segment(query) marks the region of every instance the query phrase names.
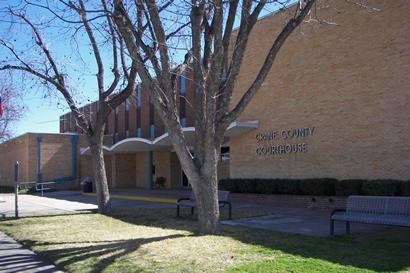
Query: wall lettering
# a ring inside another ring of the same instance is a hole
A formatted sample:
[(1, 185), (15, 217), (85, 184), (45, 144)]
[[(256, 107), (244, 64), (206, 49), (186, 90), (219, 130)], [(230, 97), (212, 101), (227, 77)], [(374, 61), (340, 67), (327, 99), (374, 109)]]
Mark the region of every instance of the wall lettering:
[[(289, 154), (304, 153), (308, 152), (308, 145), (305, 141), (305, 139), (314, 135), (315, 131), (315, 127), (306, 127), (304, 128), (290, 128), (279, 130), (273, 130), (262, 132), (256, 134), (256, 139), (258, 147), (256, 149), (256, 153), (258, 156), (275, 155)], [(273, 143), (280, 140), (293, 143), (278, 144)]]

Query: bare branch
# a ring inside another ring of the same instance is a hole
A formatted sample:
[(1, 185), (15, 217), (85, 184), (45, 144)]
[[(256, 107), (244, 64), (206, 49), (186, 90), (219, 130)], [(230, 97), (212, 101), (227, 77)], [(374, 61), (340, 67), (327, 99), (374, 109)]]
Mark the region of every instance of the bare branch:
[(284, 28), (280, 33), (273, 44), (256, 78), (237, 104), (230, 113), (221, 120), (224, 124), (228, 124), (233, 121), (237, 119), (238, 117), (249, 103), (252, 98), (256, 93), (262, 84), (269, 72), (272, 66), (277, 54), (284, 43), (289, 36), (296, 27), (302, 23), (305, 17), (309, 12), (316, 0), (308, 0), (305, 6), (295, 18), (290, 19)]

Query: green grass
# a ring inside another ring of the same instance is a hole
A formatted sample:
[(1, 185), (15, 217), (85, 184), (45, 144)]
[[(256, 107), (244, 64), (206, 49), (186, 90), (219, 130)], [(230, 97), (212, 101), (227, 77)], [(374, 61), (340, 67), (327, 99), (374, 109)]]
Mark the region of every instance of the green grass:
[[(32, 217), (0, 222), (0, 230), (4, 231), (46, 258), (63, 267), (68, 272), (188, 272), (350, 272), (410, 272), (410, 229), (391, 228), (386, 230), (357, 235), (328, 238), (316, 238), (261, 230), (227, 226), (223, 226), (220, 236), (199, 236), (195, 234), (197, 228), (195, 220), (190, 217), (188, 210), (183, 211), (183, 218), (175, 218), (175, 209), (148, 209), (115, 209), (111, 217), (90, 213), (55, 216)], [(255, 212), (234, 211), (234, 217), (242, 217), (255, 216)]]

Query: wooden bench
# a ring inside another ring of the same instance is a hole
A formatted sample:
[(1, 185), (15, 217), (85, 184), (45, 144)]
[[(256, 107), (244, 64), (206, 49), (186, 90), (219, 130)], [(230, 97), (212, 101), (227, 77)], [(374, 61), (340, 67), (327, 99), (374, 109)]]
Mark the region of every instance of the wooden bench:
[[(191, 215), (193, 215), (194, 211), (194, 210), (197, 206), (194, 193), (192, 192), (191, 191), (190, 197), (184, 198), (179, 198), (176, 203), (177, 207), (177, 217), (179, 217), (180, 213), (180, 207), (190, 207), (191, 209)], [(229, 212), (229, 219), (233, 218), (232, 217), (232, 206), (228, 199), (230, 191), (218, 191), (218, 195), (219, 205), (220, 208), (227, 206), (228, 206)]]
[(350, 234), (350, 222), (371, 224), (388, 225), (410, 227), (410, 197), (371, 196), (348, 196), (346, 210), (337, 209), (332, 211), (330, 218), (330, 234), (334, 235), (334, 221), (342, 221), (346, 222), (346, 233)]

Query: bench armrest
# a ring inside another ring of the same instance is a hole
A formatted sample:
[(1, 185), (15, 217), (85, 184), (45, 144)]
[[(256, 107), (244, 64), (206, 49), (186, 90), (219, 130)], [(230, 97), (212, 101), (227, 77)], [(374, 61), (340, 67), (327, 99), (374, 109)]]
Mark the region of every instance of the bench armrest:
[(346, 209), (333, 209), (330, 215), (331, 218), (336, 212), (346, 212)]
[(179, 198), (176, 203), (180, 203), (182, 201), (188, 201), (192, 200), (188, 197), (184, 197), (186, 198)]
[(222, 206), (226, 205), (230, 205), (232, 204), (228, 201), (218, 201), (220, 205), (224, 205)]

